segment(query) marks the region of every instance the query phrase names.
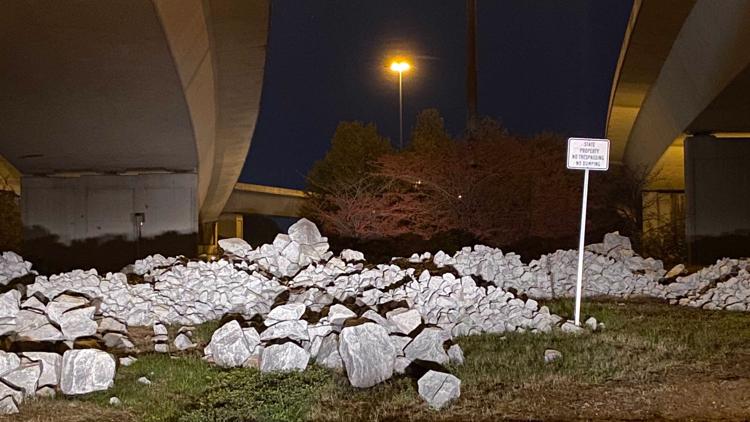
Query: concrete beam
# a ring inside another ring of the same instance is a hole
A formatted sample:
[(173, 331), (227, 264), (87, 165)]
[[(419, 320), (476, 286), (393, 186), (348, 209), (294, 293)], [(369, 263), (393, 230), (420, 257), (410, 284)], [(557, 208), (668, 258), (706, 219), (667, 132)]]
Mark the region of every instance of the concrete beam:
[(724, 0), (718, 8), (716, 2), (709, 0), (699, 0), (695, 4), (678, 35), (656, 81), (652, 86), (643, 104), (630, 134), (624, 157), (626, 163), (633, 167), (652, 168), (664, 152), (717, 97), (734, 79), (750, 65), (750, 15), (750, 0)]
[(301, 209), (306, 199), (306, 194), (302, 191), (290, 189), (243, 183), (237, 183), (224, 209), (224, 213), (249, 214), (259, 214), (272, 216), (289, 217), (300, 217)]

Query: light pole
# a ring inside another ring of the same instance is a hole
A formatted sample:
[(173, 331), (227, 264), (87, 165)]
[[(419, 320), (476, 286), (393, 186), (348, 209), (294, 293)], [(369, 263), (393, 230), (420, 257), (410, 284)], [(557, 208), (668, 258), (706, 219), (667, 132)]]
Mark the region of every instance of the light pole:
[(410, 63), (403, 61), (394, 61), (389, 68), (393, 71), (398, 72), (399, 78), (399, 130), (400, 128), (399, 137), (399, 149), (403, 149), (403, 86), (402, 80), (403, 76), (403, 72), (410, 70)]

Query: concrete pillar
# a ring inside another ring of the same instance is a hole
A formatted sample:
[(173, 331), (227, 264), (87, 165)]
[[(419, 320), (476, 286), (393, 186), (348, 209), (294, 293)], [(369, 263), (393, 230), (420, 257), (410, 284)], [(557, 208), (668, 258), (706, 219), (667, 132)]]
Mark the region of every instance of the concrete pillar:
[(711, 263), (722, 257), (750, 257), (750, 177), (748, 166), (750, 160), (750, 139), (727, 138), (723, 139), (710, 136), (692, 136), (685, 140), (685, 182), (687, 205), (687, 236), (690, 261), (703, 264)]

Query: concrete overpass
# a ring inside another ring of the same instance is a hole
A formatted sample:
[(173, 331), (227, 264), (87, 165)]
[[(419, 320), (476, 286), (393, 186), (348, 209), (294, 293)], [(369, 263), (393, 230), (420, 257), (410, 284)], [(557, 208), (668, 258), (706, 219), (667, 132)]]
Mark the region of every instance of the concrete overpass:
[[(750, 255), (749, 246), (721, 248), (734, 242), (730, 238), (744, 238), (750, 231), (750, 201), (738, 193), (750, 190), (750, 174), (745, 166), (750, 156), (750, 142), (740, 141), (750, 137), (750, 26), (750, 0), (726, 0), (719, 3), (711, 0), (635, 0), (612, 88), (606, 135), (612, 140), (612, 160), (660, 174), (651, 187), (656, 191), (685, 192), (687, 211), (687, 233), (698, 260), (711, 260), (717, 255)], [(702, 248), (707, 254), (696, 253)]]
[(233, 190), (247, 154), (259, 110), (265, 60), (269, 13), (269, 0), (21, 0), (4, 3), (0, 15), (0, 111), (4, 117), (0, 129), (0, 156), (5, 157), (1, 167), (16, 184), (20, 174), (22, 210), (29, 257), (44, 260), (55, 253), (76, 266), (76, 257), (90, 253), (116, 253), (131, 262), (133, 256), (122, 251), (131, 249), (140, 255), (162, 248), (162, 253), (194, 253), (198, 232), (206, 243), (215, 238), (215, 227)]
[(243, 237), (243, 217), (252, 214), (265, 216), (297, 218), (301, 216), (301, 210), (307, 197), (304, 191), (292, 189), (245, 183), (237, 183), (225, 206), (224, 211), (219, 221), (217, 233), (218, 238)]

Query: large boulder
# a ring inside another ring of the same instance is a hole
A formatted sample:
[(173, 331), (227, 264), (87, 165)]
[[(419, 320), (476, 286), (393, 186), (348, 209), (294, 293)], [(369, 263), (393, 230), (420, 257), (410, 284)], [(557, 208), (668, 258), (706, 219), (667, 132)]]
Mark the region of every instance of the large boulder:
[(218, 241), (219, 247), (228, 253), (238, 256), (243, 257), (248, 255), (253, 249), (251, 245), (243, 239), (237, 238), (230, 238), (226, 239), (222, 239)]
[(456, 377), (450, 374), (430, 370), (418, 380), (418, 391), (420, 396), (427, 402), (429, 406), (435, 409), (442, 409), (460, 396), (460, 391), (461, 381)]
[(445, 364), (449, 362), (449, 358), (443, 346), (445, 341), (449, 339), (449, 335), (443, 330), (439, 328), (425, 328), (416, 338), (408, 344), (404, 350), (405, 356), (412, 360), (417, 360), (433, 362), (440, 364)]
[(60, 388), (63, 394), (70, 395), (84, 394), (96, 391), (106, 390), (113, 385), (115, 373), (116, 363), (113, 356), (103, 351), (92, 349), (82, 349), (78, 350), (67, 350), (63, 356), (62, 370)]
[(249, 330), (247, 336), (237, 321), (234, 320), (227, 323), (213, 333), (211, 340), (204, 350), (204, 354), (212, 359), (215, 364), (222, 367), (241, 367), (251, 357), (257, 345), (252, 339), (254, 339)]
[(301, 347), (291, 342), (272, 345), (264, 349), (261, 358), (260, 370), (265, 373), (270, 372), (279, 372), (302, 371), (306, 368), (309, 360), (309, 354)]
[(365, 323), (357, 326), (347, 327), (341, 331), (339, 349), (340, 354), (345, 366), (348, 378), (352, 386), (360, 388), (368, 388), (392, 377), (395, 363), (396, 351), (389, 337), (388, 331), (380, 325), (373, 323)]

